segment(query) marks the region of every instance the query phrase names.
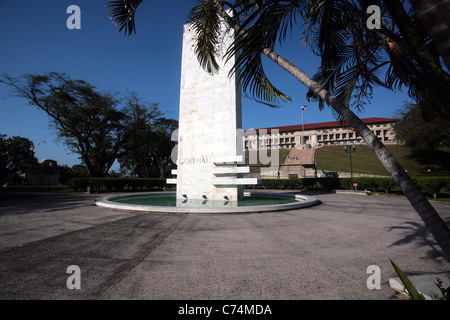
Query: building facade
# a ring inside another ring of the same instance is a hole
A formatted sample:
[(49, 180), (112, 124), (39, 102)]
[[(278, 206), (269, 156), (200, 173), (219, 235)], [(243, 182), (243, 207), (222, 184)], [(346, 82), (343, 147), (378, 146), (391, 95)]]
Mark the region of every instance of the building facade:
[[(357, 144), (364, 143), (363, 139), (358, 135), (354, 129), (345, 124), (345, 122), (334, 121), (326, 122), (285, 126), (255, 129), (250, 129), (245, 131), (243, 137), (244, 150), (252, 150), (265, 149), (275, 147), (290, 149), (297, 148), (312, 148), (329, 145)], [(396, 119), (374, 117), (370, 118), (361, 119), (384, 144), (390, 144), (397, 143), (395, 135), (394, 126), (397, 121)]]

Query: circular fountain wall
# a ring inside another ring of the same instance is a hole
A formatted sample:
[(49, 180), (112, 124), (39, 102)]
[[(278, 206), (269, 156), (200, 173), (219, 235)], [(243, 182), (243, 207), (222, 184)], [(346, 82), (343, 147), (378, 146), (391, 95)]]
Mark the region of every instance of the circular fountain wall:
[(313, 206), (319, 202), (316, 198), (296, 193), (279, 193), (257, 192), (245, 192), (243, 201), (235, 202), (226, 201), (225, 199), (222, 201), (203, 200), (175, 199), (175, 192), (153, 192), (149, 193), (125, 194), (109, 196), (94, 202), (98, 206), (115, 209), (154, 213), (226, 213), (230, 214), (235, 213), (255, 213), (277, 211), (291, 210)]

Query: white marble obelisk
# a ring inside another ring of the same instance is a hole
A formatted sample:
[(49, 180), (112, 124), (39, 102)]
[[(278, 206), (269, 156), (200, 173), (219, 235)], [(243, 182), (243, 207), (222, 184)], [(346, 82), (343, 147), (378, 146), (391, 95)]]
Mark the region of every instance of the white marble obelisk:
[[(248, 167), (238, 167), (243, 160), (242, 139), (241, 95), (235, 77), (228, 75), (235, 59), (219, 60), (220, 71), (212, 76), (201, 67), (194, 50), (196, 36), (190, 25), (184, 25), (180, 98), (177, 161), (176, 179), (169, 179), (167, 183), (177, 183), (177, 199), (214, 200), (222, 200), (237, 201), (242, 195), (242, 184), (256, 184), (258, 179), (246, 179), (238, 177), (243, 173), (249, 172)], [(219, 52), (224, 53), (233, 39), (233, 32), (227, 31), (223, 23)]]

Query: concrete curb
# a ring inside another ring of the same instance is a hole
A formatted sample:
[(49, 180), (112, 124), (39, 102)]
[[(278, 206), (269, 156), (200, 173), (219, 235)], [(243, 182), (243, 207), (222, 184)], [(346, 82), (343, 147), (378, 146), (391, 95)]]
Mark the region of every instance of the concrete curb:
[(190, 214), (194, 213), (207, 214), (220, 214), (253, 213), (257, 213), (279, 211), (291, 210), (309, 207), (318, 204), (320, 201), (313, 197), (301, 194), (289, 193), (244, 192), (244, 196), (254, 196), (272, 198), (295, 199), (297, 202), (281, 204), (253, 206), (231, 207), (180, 207), (158, 206), (124, 204), (113, 201), (122, 198), (136, 196), (170, 194), (174, 194), (174, 192), (150, 192), (152, 193), (123, 194), (106, 197), (95, 201), (97, 206), (120, 210), (137, 211), (151, 213), (175, 213)]
[(368, 195), (369, 193), (369, 191), (359, 190), (340, 190), (336, 189), (338, 190), (333, 190), (331, 191), (337, 194), (346, 194), (363, 195)]

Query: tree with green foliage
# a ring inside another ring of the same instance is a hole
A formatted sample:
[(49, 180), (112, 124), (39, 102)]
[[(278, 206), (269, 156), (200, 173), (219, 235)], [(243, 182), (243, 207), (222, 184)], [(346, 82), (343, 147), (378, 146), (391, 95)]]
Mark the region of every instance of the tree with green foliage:
[(424, 112), (421, 104), (407, 103), (398, 111), (399, 119), (395, 126), (396, 138), (411, 149), (410, 157), (422, 164), (430, 166), (436, 166), (450, 171), (450, 117), (446, 117), (437, 115), (435, 117), (424, 119)]
[[(166, 169), (171, 163), (171, 153), (175, 143), (171, 140), (171, 136), (178, 126), (178, 121), (172, 119), (158, 118), (151, 127), (149, 127), (145, 136), (139, 138), (143, 138), (148, 142), (134, 149), (127, 155), (118, 160), (122, 168), (126, 169), (139, 176), (146, 178), (155, 177), (164, 178), (166, 175)], [(130, 143), (134, 143), (132, 139)]]
[(7, 149), (6, 135), (2, 134), (0, 134), (0, 179), (4, 179), (8, 174), (7, 169), (7, 153), (8, 147)]
[(34, 145), (32, 141), (27, 138), (16, 136), (8, 138), (4, 134), (0, 134), (0, 179), (8, 178), (10, 181), (17, 182), (18, 175), (22, 173), (26, 170), (37, 166), (38, 162), (34, 152)]
[(435, 118), (425, 120), (422, 115), (424, 114), (422, 106), (419, 104), (407, 103), (403, 109), (398, 111), (400, 120), (395, 125), (396, 134), (397, 138), (407, 146), (411, 147), (414, 151), (416, 153), (435, 151), (441, 148), (450, 148), (450, 118), (444, 117), (433, 117)]
[[(226, 53), (237, 57), (234, 69), (244, 91), (258, 100), (270, 105), (289, 100), (289, 96), (280, 91), (269, 81), (262, 64), (262, 56), (266, 56), (308, 88), (311, 96), (330, 106), (337, 116), (354, 129), (370, 147), (401, 189), (440, 245), (446, 256), (450, 260), (450, 230), (436, 211), (391, 153), (366, 125), (351, 109), (349, 103), (353, 94), (370, 95), (370, 88), (377, 84), (391, 88), (408, 86), (410, 95), (426, 104), (430, 113), (447, 113), (450, 99), (448, 74), (442, 68), (439, 55), (426, 31), (416, 25), (400, 0), (378, 1), (351, 1), (319, 0), (301, 1), (237, 0), (232, 3), (218, 0), (202, 0), (189, 12), (188, 21), (197, 33), (196, 51), (201, 67), (213, 74), (217, 69), (217, 45), (220, 41), (220, 24), (223, 20), (235, 33), (235, 39)], [(313, 34), (323, 35), (318, 53), (323, 59), (319, 77), (314, 79), (275, 51), (276, 45), (282, 43), (296, 24), (296, 19), (303, 19), (310, 27)], [(142, 0), (118, 0), (107, 3), (111, 10), (111, 18), (129, 35), (135, 31), (135, 10)], [(381, 29), (371, 30), (367, 28), (367, 6), (377, 4), (382, 10)], [(385, 82), (376, 77), (377, 70), (389, 64), (393, 68)], [(389, 59), (383, 62), (377, 56), (379, 48), (389, 51)], [(337, 86), (338, 91), (332, 89)]]
[[(43, 75), (34, 75), (28, 74), (15, 78), (5, 75), (0, 81), (10, 86), (14, 95), (27, 99), (29, 103), (46, 112), (59, 136), (71, 150), (79, 154), (92, 177), (104, 177), (117, 159), (129, 153), (132, 149), (147, 142), (136, 137), (155, 121), (161, 114), (157, 104), (146, 104), (141, 101), (137, 94), (132, 92), (120, 99), (112, 94), (101, 92), (91, 84), (81, 80), (73, 80), (65, 74), (53, 73)], [(135, 145), (129, 143), (132, 137)]]

